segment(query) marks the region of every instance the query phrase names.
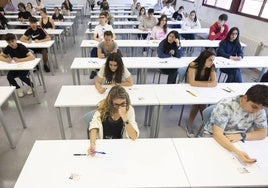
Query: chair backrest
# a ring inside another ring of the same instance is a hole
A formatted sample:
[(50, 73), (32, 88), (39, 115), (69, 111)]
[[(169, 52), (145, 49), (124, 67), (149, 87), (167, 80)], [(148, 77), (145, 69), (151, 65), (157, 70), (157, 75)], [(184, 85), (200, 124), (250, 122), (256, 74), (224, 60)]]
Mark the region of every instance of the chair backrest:
[(97, 111), (95, 110), (93, 110), (89, 112), (84, 115), (83, 118), (84, 121), (87, 125), (87, 134), (89, 140), (89, 125), (93, 117), (95, 112)]
[(203, 115), (203, 121), (201, 126), (200, 127), (196, 136), (199, 137), (202, 135), (204, 127), (209, 120), (212, 112), (214, 108), (216, 105), (214, 104), (215, 105), (211, 105), (205, 108), (202, 113)]
[(178, 69), (178, 73), (179, 75), (178, 79), (178, 83), (181, 83), (185, 81), (186, 79), (185, 80), (186, 73), (188, 66), (184, 66), (186, 67), (182, 67)]

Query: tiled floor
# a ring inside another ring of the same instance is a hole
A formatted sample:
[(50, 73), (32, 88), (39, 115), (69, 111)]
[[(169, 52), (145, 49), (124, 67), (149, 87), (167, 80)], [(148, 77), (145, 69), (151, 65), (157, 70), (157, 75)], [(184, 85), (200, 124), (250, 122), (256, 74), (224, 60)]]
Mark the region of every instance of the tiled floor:
[[(63, 59), (58, 53), (58, 61), (59, 67), (56, 71), (55, 76), (51, 76), (51, 74), (45, 73), (45, 79), (47, 87), (47, 92), (44, 94), (41, 86), (37, 87), (40, 92), (41, 104), (37, 104), (36, 100), (31, 96), (26, 96), (20, 100), (22, 105), (23, 110), (28, 128), (24, 130), (20, 124), (17, 112), (15, 108), (15, 104), (11, 100), (2, 106), (11, 133), (16, 143), (16, 149), (10, 149), (8, 142), (3, 130), (2, 126), (0, 126), (0, 188), (9, 188), (13, 187), (32, 147), (35, 141), (36, 140), (53, 139), (61, 139), (58, 126), (58, 122), (54, 105), (55, 100), (62, 85), (71, 85), (72, 83), (70, 68), (71, 63), (74, 57), (80, 56), (81, 52), (79, 47), (82, 39), (87, 39), (84, 33), (87, 21), (85, 18), (84, 25), (80, 25), (78, 29), (78, 36), (76, 36), (76, 43), (72, 45), (72, 38), (70, 39), (68, 53), (64, 54)], [(184, 128), (178, 126), (179, 113), (181, 108), (180, 106), (173, 106), (172, 108), (168, 107), (164, 107), (159, 137), (186, 137)], [(69, 139), (86, 139), (86, 129), (87, 125), (82, 121), (82, 116), (91, 109), (85, 108), (78, 108), (74, 109), (71, 109), (73, 125), (73, 128), (65, 127), (66, 137)], [(148, 127), (143, 126), (144, 108), (140, 107), (136, 109), (136, 115), (138, 124), (141, 131), (141, 137), (148, 137), (149, 129)], [(257, 73), (250, 70), (243, 70), (245, 82), (256, 78)], [(94, 80), (89, 80), (88, 75), (82, 75), (82, 84), (92, 84)], [(187, 122), (189, 107), (186, 107), (182, 122), (182, 126)], [(8, 85), (8, 83), (5, 76), (0, 76), (0, 85)], [(194, 122), (195, 129), (201, 124), (201, 119), (199, 115)], [(162, 76), (161, 83), (166, 83), (166, 75)], [(148, 84), (152, 79), (152, 72), (149, 72)], [(194, 55), (197, 56), (201, 50), (196, 48)], [(66, 117), (63, 116), (65, 124), (66, 126)]]

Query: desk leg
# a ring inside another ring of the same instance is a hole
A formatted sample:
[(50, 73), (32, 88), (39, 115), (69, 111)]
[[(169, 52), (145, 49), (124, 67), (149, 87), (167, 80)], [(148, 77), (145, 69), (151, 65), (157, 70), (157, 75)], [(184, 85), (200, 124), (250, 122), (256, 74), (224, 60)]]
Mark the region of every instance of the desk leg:
[(52, 56), (51, 58), (52, 55), (51, 48), (49, 48), (48, 51), (49, 54), (47, 55), (49, 56), (48, 59), (48, 63), (51, 70), (51, 73), (54, 77), (54, 67), (52, 61)]
[(62, 59), (64, 56), (63, 46), (61, 38), (61, 35), (59, 33), (58, 38), (61, 52), (62, 57), (61, 55)]
[(43, 86), (44, 93), (46, 93), (46, 85), (45, 84), (43, 72), (41, 68), (40, 61), (37, 66), (39, 67), (41, 78)]
[(13, 141), (11, 136), (10, 135), (6, 125), (6, 122), (5, 122), (3, 113), (1, 107), (0, 110), (0, 120), (5, 132), (7, 137), (12, 149), (14, 149), (16, 147)]
[(34, 88), (33, 88), (35, 96), (36, 94), (37, 101), (40, 105), (41, 102), (40, 101), (39, 94), (37, 90), (37, 87), (33, 72), (33, 70), (31, 70), (30, 73), (30, 75), (32, 79), (31, 79), (33, 83)]
[(72, 126), (71, 117), (70, 112), (70, 108), (68, 107), (66, 107), (66, 110), (68, 122), (70, 129)]
[(266, 68), (262, 68), (261, 73), (259, 75), (258, 80), (257, 78), (256, 82), (260, 82), (261, 79), (263, 75), (266, 71)]
[(23, 114), (21, 106), (17, 96), (16, 92), (13, 92), (12, 97), (13, 95), (13, 99), (15, 102), (16, 106), (19, 113), (20, 118), (24, 129), (27, 128), (24, 118), (24, 114)]
[(57, 113), (58, 121), (61, 135), (62, 139), (66, 139), (64, 130), (62, 118), (61, 111), (59, 107), (56, 108)]
[(163, 107), (164, 106), (158, 106), (157, 105), (156, 110), (154, 110), (152, 115), (153, 117), (152, 122), (153, 120), (152, 126), (153, 134), (151, 138), (158, 138), (160, 126), (161, 118)]
[(72, 69), (72, 75), (73, 85), (76, 85), (76, 78), (75, 71), (76, 70)]
[(76, 33), (74, 27), (74, 23), (72, 26), (72, 30), (74, 42), (75, 44), (75, 37)]
[(81, 85), (80, 72), (78, 68), (77, 70), (77, 75), (78, 85)]

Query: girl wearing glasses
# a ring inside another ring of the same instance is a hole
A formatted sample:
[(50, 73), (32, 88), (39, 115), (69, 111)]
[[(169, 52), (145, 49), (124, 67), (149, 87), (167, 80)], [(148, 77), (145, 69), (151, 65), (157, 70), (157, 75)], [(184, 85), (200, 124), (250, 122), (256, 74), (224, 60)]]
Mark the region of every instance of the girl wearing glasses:
[(97, 110), (94, 115), (89, 127), (90, 135), (90, 145), (88, 150), (88, 154), (94, 155), (96, 146), (96, 138), (103, 139), (119, 139), (123, 138), (123, 135), (130, 139), (134, 140), (139, 136), (139, 131), (135, 117), (135, 113), (134, 109), (130, 104), (130, 99), (128, 94), (124, 88), (119, 85), (115, 85), (117, 86), (112, 87), (108, 94), (107, 98), (100, 102)]
[(101, 67), (100, 71), (99, 71), (95, 82), (95, 86), (99, 93), (104, 93), (106, 89), (106, 88), (102, 86), (102, 84), (127, 86), (131, 86), (133, 85), (133, 81), (131, 75), (131, 74), (128, 70), (124, 65), (120, 54), (118, 53), (111, 53), (107, 58), (105, 65)]
[[(220, 42), (219, 47), (217, 51), (217, 56), (221, 56), (232, 60), (235, 61), (240, 61), (243, 57), (243, 53), (241, 45), (239, 39), (239, 29), (236, 27), (232, 27), (234, 28), (231, 28), (226, 37), (223, 41)], [(227, 80), (226, 81), (227, 83), (234, 82), (241, 83), (243, 82), (241, 72), (242, 71), (238, 68), (221, 68), (220, 71), (227, 74), (228, 76)]]

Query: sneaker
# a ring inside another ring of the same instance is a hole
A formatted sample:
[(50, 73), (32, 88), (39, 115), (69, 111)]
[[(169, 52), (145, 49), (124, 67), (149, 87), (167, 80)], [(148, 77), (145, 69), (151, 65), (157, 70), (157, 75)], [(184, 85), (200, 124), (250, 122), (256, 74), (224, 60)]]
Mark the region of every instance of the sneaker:
[(30, 86), (26, 93), (27, 95), (31, 95), (33, 92), (31, 87)]
[(44, 68), (45, 72), (50, 72), (50, 68), (45, 64), (44, 63)]
[(16, 89), (16, 90), (18, 97), (22, 98), (24, 95), (24, 93), (22, 89), (20, 88)]
[(194, 138), (195, 136), (194, 132), (192, 128), (188, 126), (186, 126), (186, 133), (188, 138)]
[(90, 77), (90, 79), (95, 79), (93, 78), (97, 75), (96, 71), (92, 71)]

